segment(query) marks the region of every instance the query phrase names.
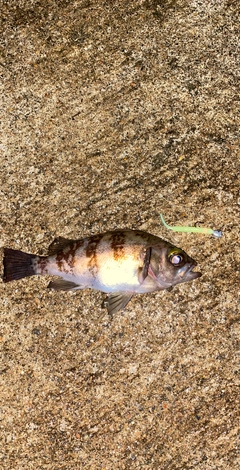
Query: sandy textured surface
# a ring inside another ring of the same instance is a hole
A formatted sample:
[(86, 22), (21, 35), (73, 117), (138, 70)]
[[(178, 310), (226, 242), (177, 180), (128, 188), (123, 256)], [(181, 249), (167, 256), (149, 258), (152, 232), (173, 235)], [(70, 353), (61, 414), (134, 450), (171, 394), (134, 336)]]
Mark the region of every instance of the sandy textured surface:
[[(33, 278), (7, 284), (1, 282), (0, 371), (0, 467), (5, 470), (113, 470), (117, 469), (168, 470), (238, 470), (240, 466), (239, 445), (239, 244), (239, 1), (222, 0), (56, 1), (12, 0), (1, 3), (0, 67), (1, 85), (0, 244), (43, 255), (56, 235), (75, 238), (115, 228), (139, 228), (163, 237), (183, 248), (198, 261), (203, 277), (191, 283), (177, 286), (172, 291), (135, 297), (124, 310), (111, 320), (101, 306), (103, 294), (87, 290), (77, 293), (50, 292), (46, 288), (49, 278)], [(170, 224), (209, 226), (224, 231), (221, 240), (202, 235), (174, 233), (166, 230), (158, 220), (161, 211)]]

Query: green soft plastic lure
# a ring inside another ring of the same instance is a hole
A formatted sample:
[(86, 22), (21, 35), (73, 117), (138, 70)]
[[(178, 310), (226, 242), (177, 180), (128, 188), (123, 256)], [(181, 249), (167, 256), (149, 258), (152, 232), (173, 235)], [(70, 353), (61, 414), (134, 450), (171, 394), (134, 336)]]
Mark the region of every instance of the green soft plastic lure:
[(217, 230), (214, 230), (210, 228), (202, 227), (180, 226), (171, 226), (166, 223), (164, 219), (162, 214), (160, 214), (160, 217), (163, 224), (166, 228), (177, 232), (188, 232), (197, 233), (208, 234), (212, 235), (217, 238), (223, 237), (222, 236), (222, 232)]

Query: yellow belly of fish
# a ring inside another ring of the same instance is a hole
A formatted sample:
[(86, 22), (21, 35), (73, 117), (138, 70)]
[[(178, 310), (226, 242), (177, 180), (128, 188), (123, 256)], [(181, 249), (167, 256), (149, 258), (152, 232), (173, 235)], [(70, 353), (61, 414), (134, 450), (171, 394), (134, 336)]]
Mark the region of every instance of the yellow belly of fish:
[(101, 286), (101, 290), (106, 287), (106, 291), (109, 292), (117, 290), (126, 291), (131, 290), (135, 288), (139, 285), (137, 269), (136, 261), (132, 257), (128, 257), (124, 259), (115, 260), (114, 258), (109, 258), (105, 259), (100, 268), (97, 275), (98, 281)]

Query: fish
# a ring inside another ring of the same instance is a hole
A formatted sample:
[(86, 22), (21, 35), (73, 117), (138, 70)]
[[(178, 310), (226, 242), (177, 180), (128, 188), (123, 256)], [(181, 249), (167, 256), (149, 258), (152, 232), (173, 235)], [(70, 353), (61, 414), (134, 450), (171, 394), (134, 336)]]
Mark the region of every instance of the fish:
[(103, 307), (107, 308), (108, 313), (112, 315), (126, 307), (132, 296), (171, 288), (178, 284), (194, 280), (200, 277), (202, 273), (193, 271), (197, 263), (181, 249), (158, 237), (144, 231), (127, 229), (121, 230), (109, 231), (76, 240), (59, 237), (53, 241), (49, 247), (48, 256), (42, 256), (8, 248), (4, 248), (3, 265), (4, 269), (2, 278), (5, 283), (36, 275), (44, 275), (59, 276), (48, 284), (48, 288), (58, 291), (75, 291), (80, 289), (89, 288), (104, 292), (107, 296), (103, 303)]

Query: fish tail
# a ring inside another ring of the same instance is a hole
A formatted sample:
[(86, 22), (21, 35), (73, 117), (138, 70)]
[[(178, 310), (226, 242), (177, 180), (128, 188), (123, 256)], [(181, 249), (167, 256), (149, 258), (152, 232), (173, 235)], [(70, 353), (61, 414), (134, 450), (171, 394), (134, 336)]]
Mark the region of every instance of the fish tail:
[(30, 276), (35, 275), (36, 272), (33, 261), (38, 257), (35, 255), (26, 253), (21, 251), (8, 248), (4, 248), (4, 253), (3, 264), (4, 268), (3, 279), (4, 282), (9, 282), (15, 280), (21, 279)]

